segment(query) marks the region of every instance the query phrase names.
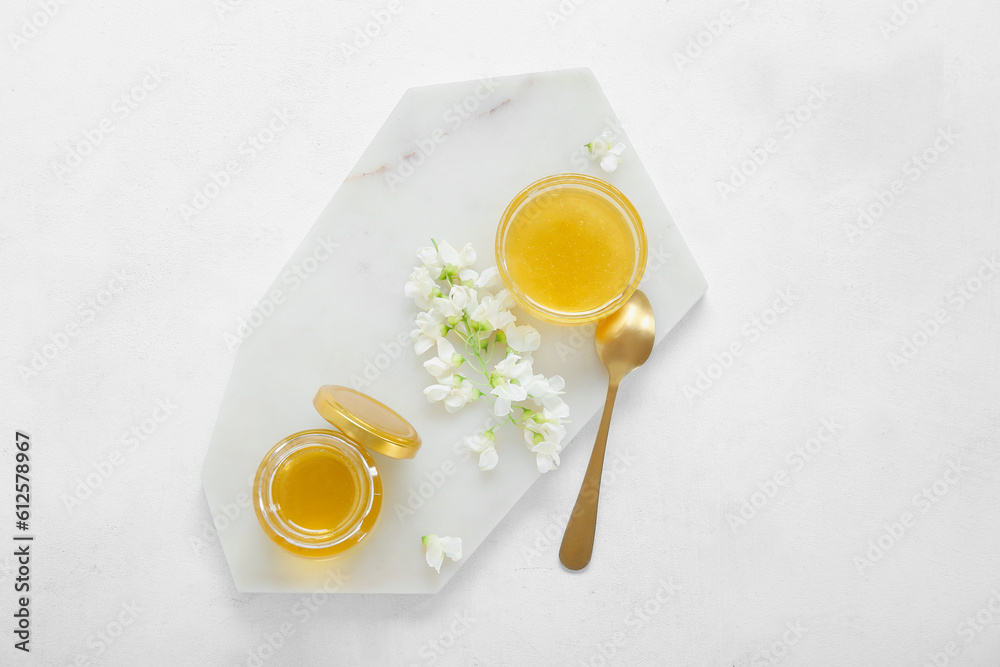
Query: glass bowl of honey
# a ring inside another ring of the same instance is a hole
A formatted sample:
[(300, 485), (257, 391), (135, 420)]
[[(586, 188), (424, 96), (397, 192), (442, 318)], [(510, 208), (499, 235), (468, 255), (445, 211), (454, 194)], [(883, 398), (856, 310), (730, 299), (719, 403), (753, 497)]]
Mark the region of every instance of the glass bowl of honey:
[(273, 446), (260, 463), (253, 485), (255, 513), (263, 530), (276, 544), (297, 555), (314, 558), (333, 557), (362, 542), (374, 530), (382, 504), (382, 482), (373, 452), (399, 459), (415, 457), (421, 442), (414, 428), (398, 414), (375, 399), (347, 387), (326, 385), (319, 389), (313, 401), (318, 412), (337, 429), (306, 430), (290, 435)]
[(502, 281), (518, 304), (528, 312), (544, 320), (560, 324), (575, 325), (602, 319), (622, 306), (637, 288), (646, 267), (647, 240), (639, 214), (624, 194), (610, 183), (585, 174), (565, 173), (543, 178), (527, 186), (510, 202), (501, 219), (496, 236), (496, 259)]

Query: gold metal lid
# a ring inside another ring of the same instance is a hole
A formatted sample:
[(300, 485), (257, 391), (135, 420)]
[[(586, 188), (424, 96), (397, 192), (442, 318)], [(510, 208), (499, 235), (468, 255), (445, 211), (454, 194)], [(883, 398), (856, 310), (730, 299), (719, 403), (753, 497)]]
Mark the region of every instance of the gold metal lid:
[(421, 440), (414, 427), (397, 413), (370, 396), (344, 386), (324, 385), (318, 391), (312, 403), (321, 416), (333, 425), (352, 441), (371, 450), (396, 459), (414, 458), (421, 444)]

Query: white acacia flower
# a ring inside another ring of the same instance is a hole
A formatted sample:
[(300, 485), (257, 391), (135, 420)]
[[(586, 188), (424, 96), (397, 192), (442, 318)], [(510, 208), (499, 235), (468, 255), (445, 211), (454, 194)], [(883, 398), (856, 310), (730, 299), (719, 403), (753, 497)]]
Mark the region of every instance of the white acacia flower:
[(427, 312), (422, 312), (417, 315), (415, 322), (418, 328), (411, 332), (411, 337), (414, 342), (414, 349), (417, 354), (422, 354), (435, 345), (446, 334), (447, 330), (444, 316), (438, 309), (433, 309)]
[(471, 266), (476, 260), (476, 254), (471, 244), (466, 244), (461, 250), (457, 250), (444, 240), (435, 247), (425, 247), (418, 251), (418, 257), (428, 269), (436, 270), (434, 277), (440, 280), (450, 280), (454, 277), (458, 277), (461, 271)]
[[(543, 403), (543, 414), (551, 418), (560, 420), (560, 424), (569, 423), (570, 410), (569, 407), (561, 397), (557, 396), (553, 396), (548, 399), (547, 404)], [(564, 393), (560, 391), (559, 394)]]
[(526, 387), (528, 395), (546, 408), (550, 409), (554, 413), (566, 404), (559, 397), (564, 393), (565, 381), (561, 376), (557, 375), (547, 378), (543, 375), (537, 374), (532, 376), (526, 384)]
[(569, 414), (568, 406), (563, 402), (556, 410), (550, 410), (546, 408), (523, 422), (525, 443), (532, 452), (536, 453), (536, 463), (540, 472), (545, 472), (555, 469), (559, 463), (559, 453), (562, 449), (562, 442), (566, 436), (565, 421)]
[(544, 423), (560, 425), (567, 422), (570, 413), (568, 405), (559, 398), (554, 408), (544, 407), (541, 413), (541, 418), (538, 423)]
[(456, 351), (452, 343), (446, 338), (442, 337), (437, 340), (437, 356), (429, 360), (424, 362), (423, 366), (432, 375), (439, 380), (446, 377), (453, 375), (465, 361), (465, 358)]
[(481, 471), (486, 471), (493, 470), (496, 466), (498, 462), (498, 456), (495, 446), (495, 436), (490, 432), (485, 432), (470, 436), (465, 438), (465, 445), (472, 451), (480, 454), (479, 462), (478, 464)]
[(499, 273), (497, 267), (489, 267), (477, 276), (474, 281), (474, 287), (479, 290), (491, 291), (500, 283)]
[(469, 380), (461, 376), (453, 374), (439, 379), (439, 384), (431, 385), (424, 389), (424, 393), (430, 402), (443, 402), (447, 411), (453, 413), (457, 411), (469, 403), (478, 399), (482, 394)]
[(621, 153), (624, 149), (624, 144), (616, 144), (616, 146), (612, 148), (612, 152), (601, 158), (599, 165), (605, 173), (612, 173), (617, 169), (621, 161)]
[(617, 169), (621, 160), (621, 156), (625, 148), (624, 143), (620, 142), (612, 144), (613, 138), (613, 133), (609, 130), (605, 130), (601, 135), (584, 146), (588, 149), (590, 159), (598, 159), (600, 167), (607, 173), (612, 173)]
[(537, 447), (543, 443), (549, 443), (558, 447), (557, 451), (561, 449), (561, 444), (566, 432), (565, 427), (560, 423), (550, 423), (546, 422), (538, 423), (533, 423), (529, 419), (524, 425), (524, 432), (523, 436), (527, 447), (533, 451)]
[(533, 327), (529, 325), (523, 325), (519, 326), (513, 323), (509, 323), (503, 330), (508, 347), (519, 353), (524, 353), (531, 352), (539, 348), (541, 341), (541, 337), (538, 331)]
[(498, 363), (489, 378), (490, 384), (493, 388), (491, 393), (497, 397), (494, 403), (494, 414), (499, 417), (505, 417), (511, 413), (511, 402), (524, 401), (527, 397), (527, 390), (524, 385), (532, 378), (533, 373), (530, 359), (522, 359), (518, 354), (510, 354)]
[(453, 285), (449, 292), (449, 299), (455, 308), (459, 310), (470, 310), (475, 309), (478, 304), (478, 295), (475, 289), (461, 285)]
[(513, 308), (515, 304), (513, 297), (507, 289), (501, 289), (496, 293), (496, 297), (499, 301), (502, 308), (507, 309)]
[(604, 130), (602, 134), (595, 138), (585, 145), (591, 155), (597, 156), (606, 154), (611, 149), (611, 142), (613, 135), (610, 130)]
[(490, 267), (480, 273), (473, 269), (464, 269), (459, 272), (459, 277), (462, 284), (468, 287), (489, 293), (500, 283), (498, 268), (494, 267)]
[(469, 287), (461, 285), (453, 285), (450, 289), (447, 297), (441, 297), (433, 299), (433, 307), (441, 311), (446, 318), (453, 318), (460, 320), (469, 312), (477, 308), (479, 304), (479, 297), (477, 292), (473, 289)]
[(462, 542), (460, 538), (450, 537), (439, 537), (433, 533), (422, 537), (422, 542), (425, 547), (425, 558), (428, 565), (440, 573), (440, 568), (446, 556), (452, 560), (457, 561), (462, 558)]
[(532, 448), (532, 451), (536, 453), (536, 465), (539, 472), (544, 473), (557, 469), (560, 462), (559, 455), (561, 448), (551, 443), (544, 442)]
[(419, 307), (425, 310), (430, 310), (433, 305), (433, 298), (441, 296), (442, 293), (440, 288), (426, 267), (418, 267), (413, 270), (404, 286), (404, 294), (408, 297), (413, 299)]
[(512, 299), (506, 290), (501, 290), (496, 296), (486, 294), (475, 308), (469, 310), (470, 318), (475, 321), (485, 323), (494, 330), (501, 330), (515, 322), (515, 318), (509, 309), (514, 305)]

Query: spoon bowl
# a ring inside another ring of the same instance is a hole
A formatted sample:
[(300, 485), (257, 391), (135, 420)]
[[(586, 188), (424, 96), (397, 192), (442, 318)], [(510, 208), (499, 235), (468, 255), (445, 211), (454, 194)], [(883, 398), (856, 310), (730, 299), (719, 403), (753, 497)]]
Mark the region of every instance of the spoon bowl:
[(620, 379), (636, 368), (644, 364), (652, 350), (655, 334), (655, 324), (651, 306), (645, 294), (637, 290), (626, 304), (609, 316), (598, 322), (595, 334), (595, 344), (598, 355), (609, 371), (609, 380), (616, 376)]
[(595, 342), (598, 355), (608, 370), (609, 388), (598, 434), (579, 495), (566, 527), (559, 554), (561, 563), (570, 570), (581, 570), (590, 562), (593, 550), (601, 479), (611, 418), (619, 384), (624, 377), (647, 360), (654, 344), (655, 324), (652, 308), (646, 296), (637, 289), (627, 303), (597, 324)]

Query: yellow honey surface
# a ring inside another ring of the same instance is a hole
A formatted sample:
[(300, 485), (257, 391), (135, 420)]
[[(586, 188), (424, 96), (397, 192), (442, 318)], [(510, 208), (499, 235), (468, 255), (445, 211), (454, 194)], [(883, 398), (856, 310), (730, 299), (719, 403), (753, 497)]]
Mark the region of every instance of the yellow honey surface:
[(545, 308), (566, 312), (583, 312), (599, 308), (623, 292), (630, 278), (635, 260), (636, 248), (628, 223), (616, 207), (598, 195), (581, 188), (568, 186), (542, 193), (524, 205), (515, 216), (507, 233), (504, 254), (511, 281), (529, 298)]

